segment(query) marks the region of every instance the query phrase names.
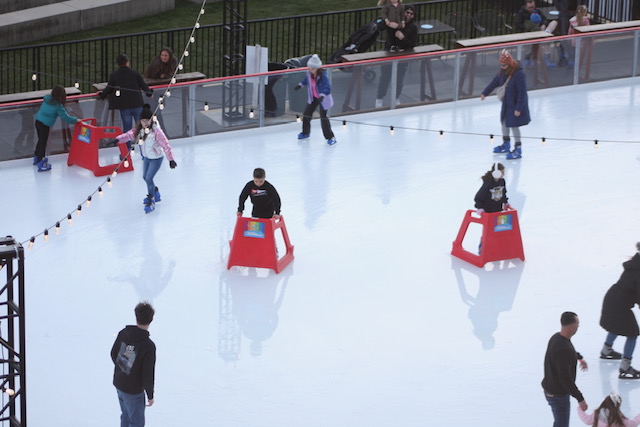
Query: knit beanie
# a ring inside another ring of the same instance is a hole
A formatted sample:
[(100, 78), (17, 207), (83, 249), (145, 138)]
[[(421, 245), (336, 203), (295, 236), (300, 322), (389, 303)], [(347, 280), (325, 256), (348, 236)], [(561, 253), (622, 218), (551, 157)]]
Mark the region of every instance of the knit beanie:
[(151, 119), (153, 115), (153, 113), (149, 104), (144, 104), (142, 110), (140, 114), (140, 119)]
[(307, 67), (311, 68), (318, 69), (322, 67), (322, 63), (320, 59), (317, 54), (314, 54), (309, 60), (307, 64)]

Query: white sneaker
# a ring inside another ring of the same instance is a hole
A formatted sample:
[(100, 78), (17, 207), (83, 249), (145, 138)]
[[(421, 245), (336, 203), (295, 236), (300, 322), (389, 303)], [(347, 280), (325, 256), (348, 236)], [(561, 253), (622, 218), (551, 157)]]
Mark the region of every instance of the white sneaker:
[(383, 99), (376, 99), (375, 102), (375, 108), (381, 108), (383, 105)]
[(395, 102), (395, 106), (399, 106), (401, 103), (399, 99), (396, 99)]

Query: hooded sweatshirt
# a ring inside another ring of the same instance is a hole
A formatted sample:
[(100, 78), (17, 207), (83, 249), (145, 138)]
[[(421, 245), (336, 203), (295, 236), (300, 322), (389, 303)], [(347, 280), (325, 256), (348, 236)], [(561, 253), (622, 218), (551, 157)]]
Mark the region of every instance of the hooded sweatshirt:
[(120, 391), (131, 394), (138, 394), (146, 390), (148, 399), (153, 399), (154, 393), (154, 377), (156, 354), (156, 348), (154, 343), (149, 337), (149, 332), (143, 329), (133, 325), (129, 325), (120, 331), (115, 341), (111, 351), (111, 357), (115, 365), (114, 370), (113, 384)]

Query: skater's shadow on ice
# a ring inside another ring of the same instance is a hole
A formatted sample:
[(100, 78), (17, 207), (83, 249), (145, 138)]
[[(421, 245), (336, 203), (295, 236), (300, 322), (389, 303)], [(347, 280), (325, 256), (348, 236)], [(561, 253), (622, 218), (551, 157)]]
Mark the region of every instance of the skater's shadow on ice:
[[(459, 259), (452, 257), (452, 270), (454, 271), (461, 297), (463, 303), (469, 306), (468, 316), (472, 323), (474, 335), (480, 340), (484, 349), (492, 349), (495, 345), (495, 339), (493, 335), (498, 326), (498, 318), (500, 313), (509, 311), (512, 307), (524, 267), (524, 261), (500, 261), (487, 263), (484, 268), (479, 268)], [(471, 291), (475, 283), (476, 293)]]
[(250, 355), (259, 357), (263, 351), (263, 343), (272, 336), (277, 328), (279, 321), (278, 311), (282, 305), (288, 281), (293, 271), (292, 266), (288, 266), (279, 275), (270, 270), (245, 267), (234, 267), (230, 270), (224, 270), (220, 277), (219, 343), (218, 354), (226, 361), (234, 361), (240, 359), (243, 336), (250, 341)]

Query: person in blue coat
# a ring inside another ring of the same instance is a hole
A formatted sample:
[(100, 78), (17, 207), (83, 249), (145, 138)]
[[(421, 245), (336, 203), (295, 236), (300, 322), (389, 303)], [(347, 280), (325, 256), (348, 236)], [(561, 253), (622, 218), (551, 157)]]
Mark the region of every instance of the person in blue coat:
[(66, 92), (64, 87), (57, 85), (52, 90), (50, 95), (45, 95), (39, 110), (36, 115), (35, 126), (38, 139), (34, 154), (33, 164), (38, 167), (38, 172), (43, 172), (51, 170), (51, 167), (46, 156), (46, 148), (49, 136), (50, 129), (55, 123), (58, 117), (70, 124), (75, 124), (79, 119), (68, 114), (65, 108), (66, 100)]
[[(509, 160), (516, 159), (520, 159), (522, 155), (521, 138), (520, 127), (526, 125), (531, 121), (528, 103), (528, 99), (525, 76), (521, 66), (504, 48), (500, 55), (500, 69), (498, 73), (482, 92), (480, 97), (482, 101), (496, 88), (505, 87), (502, 89), (498, 89), (498, 93), (503, 90), (502, 107), (501, 106), (500, 120), (502, 125), (503, 143), (493, 149), (493, 153), (507, 153), (505, 158)], [(512, 133), (515, 140), (515, 146), (513, 151), (510, 151), (511, 147), (510, 133)]]
[(324, 136), (329, 146), (333, 146), (337, 141), (332, 131), (330, 122), (327, 116), (327, 112), (333, 105), (333, 100), (331, 94), (331, 86), (328, 78), (325, 74), (322, 68), (322, 63), (318, 56), (314, 54), (307, 63), (308, 70), (304, 80), (297, 85), (293, 90), (298, 90), (303, 86), (307, 86), (308, 94), (308, 103), (303, 114), (302, 127), (302, 131), (298, 136), (298, 140), (309, 138), (310, 134), (310, 122), (313, 114), (317, 107), (320, 106), (321, 125)]

